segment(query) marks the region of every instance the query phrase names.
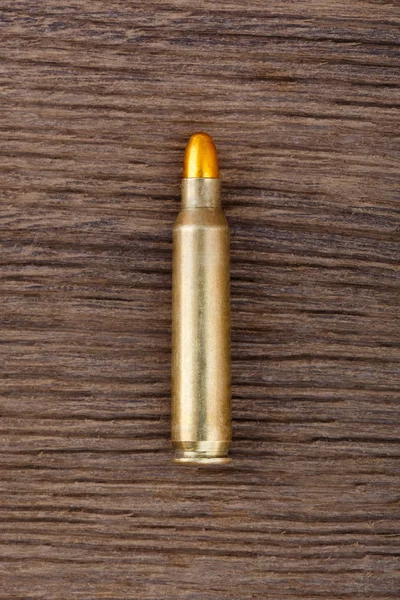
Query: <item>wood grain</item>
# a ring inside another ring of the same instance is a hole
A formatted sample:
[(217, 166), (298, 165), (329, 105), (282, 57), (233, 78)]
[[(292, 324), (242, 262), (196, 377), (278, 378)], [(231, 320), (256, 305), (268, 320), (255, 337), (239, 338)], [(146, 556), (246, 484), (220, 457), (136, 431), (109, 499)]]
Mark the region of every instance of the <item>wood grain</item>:
[[(390, 599), (400, 596), (399, 372), (399, 167), (400, 9), (396, 1), (257, 0), (220, 2), (101, 0), (2, 0), (0, 10), (0, 64), (1, 368), (0, 599), (111, 600)], [(171, 228), (179, 207), (179, 181), (185, 141), (199, 128), (214, 136), (221, 159), (225, 209), (231, 226), (232, 269), (234, 436), (232, 467), (213, 470), (182, 468), (170, 464), (170, 376)]]

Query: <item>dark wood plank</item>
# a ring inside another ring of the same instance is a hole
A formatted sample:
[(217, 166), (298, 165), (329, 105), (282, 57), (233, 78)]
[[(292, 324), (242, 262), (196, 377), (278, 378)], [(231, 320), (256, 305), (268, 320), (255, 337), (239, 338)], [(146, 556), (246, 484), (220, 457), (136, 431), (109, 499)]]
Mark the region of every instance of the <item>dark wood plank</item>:
[[(164, 600), (337, 599), (383, 599), (400, 597), (399, 428), (399, 161), (400, 15), (398, 2), (261, 0), (193, 3), (188, 1), (3, 0), (0, 9), (0, 156), (1, 276), (0, 599)], [(179, 206), (179, 182), (184, 146), (190, 134), (202, 128), (214, 136), (220, 154), (226, 212), (231, 226), (232, 259), (234, 438), (232, 467), (210, 471), (172, 466), (169, 437), (171, 260), (171, 228)]]

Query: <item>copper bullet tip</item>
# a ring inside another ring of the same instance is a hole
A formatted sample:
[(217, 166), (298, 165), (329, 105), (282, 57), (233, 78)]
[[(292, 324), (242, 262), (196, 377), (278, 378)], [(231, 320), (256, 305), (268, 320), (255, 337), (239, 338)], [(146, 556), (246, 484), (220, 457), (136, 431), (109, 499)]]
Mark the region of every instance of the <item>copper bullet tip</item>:
[(219, 177), (218, 159), (215, 145), (212, 138), (207, 133), (199, 132), (192, 135), (187, 145), (184, 159), (183, 178), (203, 178), (214, 179)]

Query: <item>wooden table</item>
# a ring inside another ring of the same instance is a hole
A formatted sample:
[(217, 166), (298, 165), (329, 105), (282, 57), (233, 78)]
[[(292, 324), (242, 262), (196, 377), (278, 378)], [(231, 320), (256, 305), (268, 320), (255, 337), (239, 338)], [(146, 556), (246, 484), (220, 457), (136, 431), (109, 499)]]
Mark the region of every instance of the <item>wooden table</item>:
[[(126, 0), (2, 0), (0, 9), (1, 137), (0, 213), (1, 217), (1, 472), (0, 599), (97, 600), (286, 600), (387, 599), (400, 597), (399, 364), (399, 165), (400, 12), (398, 2), (358, 0), (142, 1)], [(179, 207), (179, 183), (185, 141), (198, 129), (213, 135), (220, 154), (225, 208), (231, 226), (232, 268), (234, 442), (231, 467), (207, 470), (174, 466), (170, 461), (171, 228)]]

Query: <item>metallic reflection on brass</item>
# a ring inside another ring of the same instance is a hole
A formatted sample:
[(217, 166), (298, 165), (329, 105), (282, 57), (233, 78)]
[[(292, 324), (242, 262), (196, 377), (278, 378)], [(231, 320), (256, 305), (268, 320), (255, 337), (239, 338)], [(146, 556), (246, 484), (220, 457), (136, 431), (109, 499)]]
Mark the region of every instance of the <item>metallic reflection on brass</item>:
[(173, 331), (172, 354), (172, 440), (176, 454), (175, 462), (194, 464), (221, 464), (231, 461), (227, 456), (231, 438), (231, 403), (229, 261), (229, 229), (220, 205), (219, 178), (185, 178), (182, 183), (182, 209), (174, 226), (173, 239)]

